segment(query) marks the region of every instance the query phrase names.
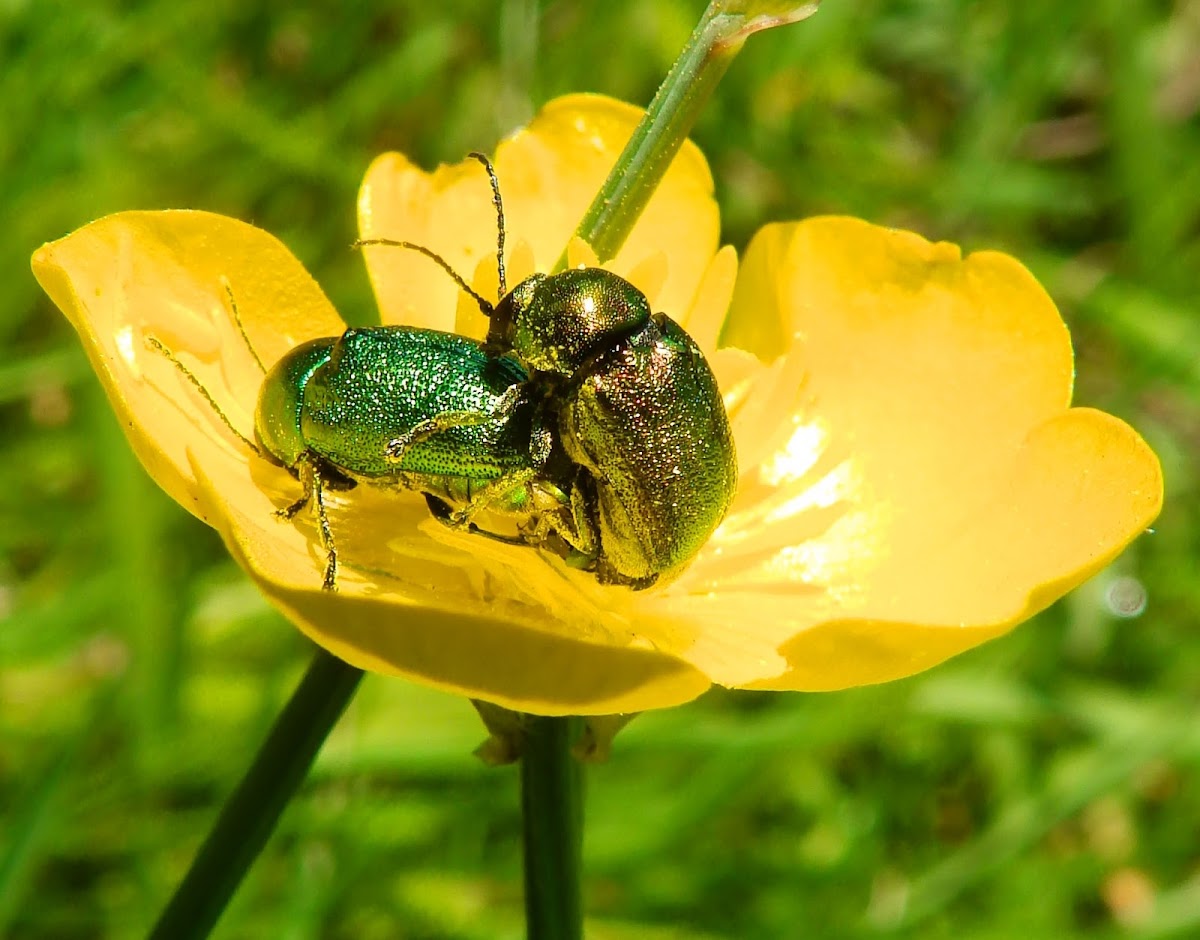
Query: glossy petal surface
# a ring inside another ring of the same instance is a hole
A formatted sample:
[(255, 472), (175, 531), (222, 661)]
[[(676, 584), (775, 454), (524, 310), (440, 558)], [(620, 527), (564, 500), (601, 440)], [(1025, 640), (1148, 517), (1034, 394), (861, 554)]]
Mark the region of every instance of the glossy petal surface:
[(36, 252), (31, 266), (38, 281), (75, 326), (133, 448), (156, 481), (183, 506), (211, 525), (216, 521), (200, 500), (188, 450), (203, 463), (231, 459), (244, 463), (248, 449), (227, 431), (213, 409), (164, 355), (146, 344), (155, 338), (183, 360), (243, 436), (252, 437), (254, 406), (262, 374), (232, 318), (231, 293), (255, 351), (268, 365), (294, 345), (313, 336), (339, 334), (345, 326), (310, 275), (279, 240), (245, 223), (207, 212), (182, 211), (126, 212), (103, 218)]
[(957, 247), (843, 218), (821, 218), (763, 229), (748, 249), (722, 341), (775, 360), (771, 370), (790, 376), (776, 388), (752, 388), (735, 423), (743, 471), (739, 500), (711, 548), (725, 548), (726, 560), (700, 570), (719, 594), (760, 594), (790, 667), (783, 675), (755, 683), (758, 687), (820, 689), (890, 679), (928, 667), (1027, 618), (1107, 563), (1158, 515), (1163, 490), (1158, 460), (1134, 431), (1115, 418), (1090, 409), (1069, 409), (1073, 368), (1069, 336), (1053, 304), (1029, 273), (1009, 256), (985, 251), (962, 259)]

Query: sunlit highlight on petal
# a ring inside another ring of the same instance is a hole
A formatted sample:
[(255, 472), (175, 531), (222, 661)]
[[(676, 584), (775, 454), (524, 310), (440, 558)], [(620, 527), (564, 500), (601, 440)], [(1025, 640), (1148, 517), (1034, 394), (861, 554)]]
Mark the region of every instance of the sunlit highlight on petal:
[(828, 432), (818, 421), (811, 424), (797, 426), (788, 441), (780, 451), (770, 457), (759, 469), (759, 477), (767, 486), (780, 486), (803, 478), (817, 462), (828, 441)]

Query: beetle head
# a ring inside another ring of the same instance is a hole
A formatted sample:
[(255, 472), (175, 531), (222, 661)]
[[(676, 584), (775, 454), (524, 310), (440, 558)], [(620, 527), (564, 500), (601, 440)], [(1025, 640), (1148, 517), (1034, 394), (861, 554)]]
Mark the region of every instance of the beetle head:
[(644, 295), (633, 285), (619, 276), (601, 268), (579, 268), (552, 275), (536, 274), (517, 285), (497, 306), (492, 315), (487, 344), (492, 348), (513, 353), (530, 369), (570, 376), (589, 359), (645, 325), (650, 320), (650, 307)]

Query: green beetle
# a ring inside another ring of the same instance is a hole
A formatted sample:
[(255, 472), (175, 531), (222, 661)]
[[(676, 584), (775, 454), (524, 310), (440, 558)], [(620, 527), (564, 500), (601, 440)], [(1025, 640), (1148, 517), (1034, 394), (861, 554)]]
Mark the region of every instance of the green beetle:
[[(523, 392), (528, 375), (515, 359), (485, 354), (480, 344), (459, 335), (425, 329), (385, 326), (348, 330), (339, 337), (314, 339), (289, 350), (265, 375), (258, 395), (253, 442), (236, 430), (197, 379), (170, 351), (150, 336), (148, 343), (169, 357), (209, 402), (227, 426), (262, 457), (288, 469), (302, 482), (303, 496), (278, 514), (287, 520), (312, 502), (327, 560), (323, 587), (334, 590), (339, 563), (324, 504), (324, 488), (348, 488), (360, 482), (423, 492), (434, 516), (449, 525), (521, 544), (550, 540), (551, 528), (537, 525), (541, 512), (554, 514), (569, 505), (567, 477), (562, 487), (551, 480), (550, 466), (568, 466), (564, 458), (553, 459), (551, 434), (536, 425), (539, 409)], [(470, 520), (484, 508), (516, 516), (523, 535), (510, 537), (479, 530)]]

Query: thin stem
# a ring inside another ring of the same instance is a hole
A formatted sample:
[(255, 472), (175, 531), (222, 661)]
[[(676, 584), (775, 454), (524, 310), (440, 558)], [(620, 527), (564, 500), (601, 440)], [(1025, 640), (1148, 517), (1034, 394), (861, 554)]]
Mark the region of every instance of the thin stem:
[(363, 673), (319, 648), (302, 680), (272, 728), (247, 773), (228, 800), (188, 872), (149, 936), (153, 940), (189, 940), (207, 936), (273, 831), (281, 813), (299, 787), (326, 738), (353, 695)]
[[(729, 65), (752, 33), (804, 19), (816, 10), (816, 2), (789, 2), (785, 0), (712, 0), (654, 97), (646, 113), (575, 232), (593, 248), (602, 264), (617, 254)], [(565, 267), (565, 253), (558, 266)]]
[(583, 820), (582, 767), (570, 752), (580, 724), (577, 718), (527, 716), (521, 756), (521, 782), (524, 846), (525, 908), (528, 940), (579, 940), (582, 936), (582, 914), (580, 883)]

